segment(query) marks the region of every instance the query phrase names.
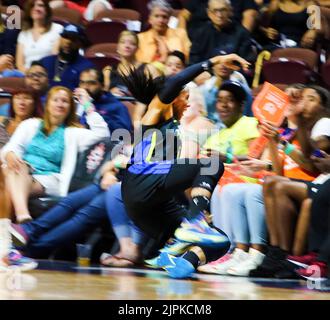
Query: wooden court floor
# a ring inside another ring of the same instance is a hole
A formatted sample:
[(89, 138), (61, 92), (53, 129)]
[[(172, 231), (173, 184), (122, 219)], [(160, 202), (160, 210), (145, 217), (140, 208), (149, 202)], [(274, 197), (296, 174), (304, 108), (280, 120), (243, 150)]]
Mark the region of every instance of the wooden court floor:
[(157, 270), (143, 269), (102, 268), (98, 266), (87, 268), (79, 268), (74, 263), (60, 262), (39, 261), (38, 269), (23, 273), (15, 272), (0, 273), (0, 300), (7, 300), (181, 300), (269, 300), (330, 300), (330, 290), (324, 291), (313, 290), (309, 289), (306, 282), (301, 280), (285, 280), (253, 279), (212, 275), (196, 274), (191, 280), (176, 280), (168, 278), (165, 272)]

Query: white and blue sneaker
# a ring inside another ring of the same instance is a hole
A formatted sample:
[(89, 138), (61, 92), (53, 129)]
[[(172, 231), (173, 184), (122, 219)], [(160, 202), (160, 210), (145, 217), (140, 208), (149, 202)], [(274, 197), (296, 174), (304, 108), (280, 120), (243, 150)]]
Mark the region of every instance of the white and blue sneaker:
[(198, 245), (202, 245), (220, 248), (222, 248), (230, 245), (230, 240), (225, 234), (218, 231), (210, 226), (206, 221), (203, 215), (201, 215), (196, 218), (191, 220), (184, 219), (179, 228), (175, 232), (175, 237), (179, 240), (183, 242), (187, 242), (191, 244)]
[(167, 253), (163, 253), (159, 256), (162, 261), (162, 262), (167, 264), (163, 267), (167, 272), (168, 274), (171, 278), (179, 279), (190, 278), (195, 271), (194, 267), (190, 262), (185, 259), (181, 257), (176, 257)]
[(166, 244), (165, 247), (160, 250), (160, 254), (156, 257), (151, 259), (148, 259), (144, 261), (147, 267), (156, 268), (161, 268), (165, 265), (163, 259), (162, 261), (161, 254), (163, 253), (167, 253), (171, 255), (176, 256), (183, 254), (189, 247), (190, 243), (178, 241), (177, 239), (172, 239), (174, 240), (170, 243)]

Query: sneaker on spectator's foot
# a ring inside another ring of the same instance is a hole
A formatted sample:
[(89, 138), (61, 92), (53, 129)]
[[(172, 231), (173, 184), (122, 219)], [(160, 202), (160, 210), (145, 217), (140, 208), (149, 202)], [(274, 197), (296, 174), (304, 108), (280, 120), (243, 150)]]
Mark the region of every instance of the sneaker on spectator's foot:
[(287, 260), (281, 260), (280, 263), (281, 267), (274, 275), (275, 278), (280, 279), (299, 279), (299, 277), (296, 272), (296, 271), (299, 267), (295, 264), (286, 259)]
[(282, 270), (283, 270), (283, 266), (281, 262), (286, 259), (286, 255), (284, 251), (277, 247), (270, 247), (262, 262), (257, 268), (250, 271), (249, 276), (250, 277), (255, 277), (270, 278), (274, 277), (276, 273)]
[(12, 238), (14, 246), (21, 247), (26, 245), (28, 241), (28, 236), (22, 227), (18, 224), (11, 223), (9, 229), (12, 236)]
[(177, 256), (182, 254), (188, 249), (191, 244), (186, 242), (182, 242), (176, 239), (172, 239), (174, 240), (170, 243), (167, 243), (164, 248), (160, 249), (160, 253), (157, 257), (150, 259), (148, 259), (144, 261), (146, 265), (147, 266), (153, 268), (160, 268), (164, 266), (163, 262), (160, 259), (162, 253), (167, 253), (171, 255)]
[(327, 279), (328, 273), (328, 268), (326, 263), (317, 261), (311, 265), (306, 268), (301, 268), (297, 270), (296, 271), (297, 274), (302, 277), (306, 279), (313, 280), (323, 280)]
[(9, 252), (8, 257), (8, 268), (11, 269), (17, 269), (21, 271), (26, 271), (31, 270), (37, 268), (38, 264), (35, 260), (31, 259), (32, 258), (25, 257), (18, 251), (13, 249)]
[(197, 270), (200, 272), (207, 273), (215, 273), (213, 272), (214, 270), (216, 265), (223, 263), (229, 260), (230, 259), (232, 254), (230, 253), (228, 253), (226, 254), (220, 258), (214, 261), (208, 263), (204, 265), (198, 266)]
[(182, 279), (191, 277), (191, 276), (195, 271), (195, 269), (193, 265), (187, 260), (181, 257), (177, 257), (170, 255), (167, 253), (162, 253), (161, 255), (164, 262), (167, 261), (167, 265), (163, 267), (168, 273), (171, 278)]
[(310, 252), (305, 255), (301, 256), (288, 256), (287, 260), (303, 268), (307, 268), (310, 264), (311, 265), (318, 260), (317, 259), (318, 254), (314, 252)]
[(256, 269), (262, 262), (265, 256), (266, 255), (256, 249), (250, 248), (248, 253), (249, 255), (246, 260), (241, 263), (235, 265), (231, 267), (227, 270), (228, 275), (241, 276), (248, 276), (250, 272), (250, 271)]
[(175, 232), (175, 236), (178, 240), (189, 243), (199, 245), (204, 245), (218, 247), (224, 247), (229, 246), (230, 242), (228, 238), (225, 234), (218, 231), (210, 226), (206, 221), (202, 214), (200, 216), (194, 219), (190, 220), (184, 219), (179, 228)]
[(240, 264), (248, 258), (248, 253), (240, 249), (236, 248), (231, 255), (230, 258), (223, 262), (218, 263), (212, 265), (207, 268), (198, 267), (198, 271), (210, 273), (214, 274), (227, 275), (228, 275), (227, 270), (232, 267)]

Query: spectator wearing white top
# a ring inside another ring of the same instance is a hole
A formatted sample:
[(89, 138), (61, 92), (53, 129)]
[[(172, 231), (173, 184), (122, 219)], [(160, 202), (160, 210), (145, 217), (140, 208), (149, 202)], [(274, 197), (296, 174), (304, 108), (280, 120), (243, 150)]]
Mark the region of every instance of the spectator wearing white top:
[(23, 27), (18, 37), (18, 42), (16, 52), (16, 63), (17, 67), (21, 72), (25, 73), (33, 61), (37, 61), (47, 56), (58, 53), (59, 47), (59, 42), (60, 34), (63, 30), (63, 26), (52, 22), (52, 12), (47, 0), (28, 0), (25, 6), (24, 12)]
[[(33, 118), (21, 122), (10, 140), (1, 150), (1, 160), (5, 171), (6, 185), (14, 207), (17, 223), (32, 219), (28, 207), (28, 200), (31, 195), (36, 196), (48, 195), (55, 196), (67, 196), (71, 179), (76, 165), (78, 153), (83, 151), (93, 144), (102, 139), (109, 138), (110, 134), (108, 127), (102, 116), (96, 112), (91, 98), (86, 91), (78, 88), (74, 94), (68, 88), (58, 86), (52, 88), (48, 94), (43, 119)], [(76, 109), (73, 95), (85, 109), (87, 123), (90, 129), (82, 128), (76, 120)]]

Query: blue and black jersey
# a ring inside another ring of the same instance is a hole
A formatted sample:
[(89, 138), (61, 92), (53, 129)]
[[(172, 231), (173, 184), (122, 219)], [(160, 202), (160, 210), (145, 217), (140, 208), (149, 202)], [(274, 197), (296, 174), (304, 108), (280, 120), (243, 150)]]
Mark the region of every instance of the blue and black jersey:
[(167, 174), (169, 171), (181, 148), (181, 142), (178, 133), (178, 121), (172, 118), (157, 126), (142, 126), (142, 139), (135, 145), (128, 169), (128, 172), (135, 174)]

